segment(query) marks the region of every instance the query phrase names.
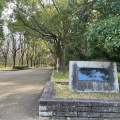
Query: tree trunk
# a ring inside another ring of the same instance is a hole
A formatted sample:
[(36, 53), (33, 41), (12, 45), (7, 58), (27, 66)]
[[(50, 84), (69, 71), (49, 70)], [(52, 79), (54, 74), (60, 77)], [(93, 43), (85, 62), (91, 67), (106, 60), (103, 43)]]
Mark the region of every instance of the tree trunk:
[(59, 70), (63, 72), (66, 72), (65, 64), (66, 60), (66, 50), (64, 40), (62, 43), (61, 53), (63, 53), (59, 55)]
[(26, 55), (26, 62), (27, 66), (29, 66), (29, 62), (28, 53)]
[(16, 52), (14, 52), (13, 55), (13, 69), (15, 67), (16, 63)]
[(14, 68), (16, 63), (15, 56), (13, 56), (13, 68)]
[(22, 54), (20, 60), (19, 61), (19, 65), (22, 65), (23, 67), (24, 63), (24, 54)]
[(7, 66), (7, 57), (5, 57), (4, 60), (5, 60), (4, 65), (6, 69)]
[(36, 64), (36, 62), (35, 64), (35, 59), (33, 65), (34, 63), (34, 68)]
[(66, 53), (65, 48), (64, 46), (62, 50), (63, 50), (62, 54), (63, 52), (61, 60), (61, 70), (62, 72), (66, 72), (65, 63), (66, 62), (65, 59), (66, 55), (65, 51)]
[(30, 60), (31, 68), (33, 65), (33, 59), (31, 57)]
[(23, 67), (24, 62), (23, 57), (24, 59), (24, 55), (22, 55), (21, 58), (21, 63)]
[(26, 59), (27, 66), (29, 66), (29, 59)]

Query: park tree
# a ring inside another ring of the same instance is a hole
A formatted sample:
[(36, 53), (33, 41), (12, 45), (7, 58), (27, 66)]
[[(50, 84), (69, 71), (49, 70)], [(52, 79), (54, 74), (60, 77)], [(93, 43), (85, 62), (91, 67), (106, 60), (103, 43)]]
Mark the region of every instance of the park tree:
[[(47, 3), (47, 2), (40, 0), (39, 2), (38, 0), (34, 1), (27, 1), (21, 0), (23, 1), (18, 1), (16, 5), (17, 6), (15, 10), (14, 11), (13, 15), (16, 16), (16, 20), (18, 20), (13, 24), (15, 25), (16, 23), (17, 27), (20, 26), (24, 26), (23, 28), (28, 31), (31, 30), (35, 32), (36, 32), (36, 36), (38, 36), (43, 39), (47, 40), (52, 46), (52, 53), (54, 53), (54, 57), (55, 59), (59, 58), (60, 69), (61, 71), (65, 71), (66, 53), (66, 48), (72, 40), (72, 43), (76, 38), (76, 42), (77, 44), (77, 41), (84, 41), (83, 34), (86, 29), (86, 25), (87, 25), (90, 11), (89, 8), (92, 8), (93, 5), (96, 0), (93, 0), (92, 2), (85, 0), (87, 1), (81, 0), (82, 1), (69, 0), (65, 0), (63, 3), (63, 0), (51, 0), (51, 2)], [(77, 6), (77, 7), (75, 6), (76, 4)], [(76, 37), (73, 36), (78, 36), (75, 38)], [(81, 36), (80, 38), (78, 37)], [(86, 43), (85, 41), (84, 44)], [(86, 11), (87, 9), (87, 13)]]
[[(61, 71), (65, 71), (66, 59), (67, 57), (67, 61), (71, 60), (86, 60), (95, 56), (98, 57), (102, 56), (104, 52), (104, 55), (113, 56), (113, 54), (117, 54), (117, 52), (110, 52), (111, 50), (107, 48), (111, 48), (110, 44), (114, 44), (108, 40), (107, 39), (105, 45), (102, 44), (106, 41), (100, 36), (102, 36), (101, 30), (105, 34), (105, 32), (103, 28), (106, 26), (104, 25), (105, 21), (109, 22), (108, 27), (110, 26), (110, 19), (114, 20), (116, 20), (111, 17), (118, 17), (116, 10), (118, 7), (112, 11), (111, 11), (119, 2), (120, 1), (101, 0), (99, 1), (95, 0), (89, 1), (91, 0), (65, 0), (63, 3), (63, 0), (52, 0), (48, 2), (42, 1), (43, 0), (38, 1), (38, 0), (34, 1), (16, 0), (17, 1), (13, 4), (16, 4), (14, 11), (11, 16), (16, 20), (13, 21), (15, 22), (11, 21), (8, 22), (10, 31), (15, 32), (15, 31), (27, 33), (26, 37), (31, 37), (27, 39), (28, 44), (26, 44), (27, 48), (26, 49), (26, 57), (27, 61), (30, 60), (30, 55), (28, 51), (29, 51), (33, 50), (34, 52), (34, 56), (32, 53), (31, 57), (32, 61), (36, 61), (36, 57), (35, 54), (37, 50), (32, 47), (30, 49), (30, 46), (35, 45), (34, 42), (31, 42), (33, 38), (33, 40), (42, 40), (47, 41), (48, 44), (51, 52), (53, 54), (55, 61), (58, 57), (59, 59), (60, 69)], [(113, 22), (118, 24), (118, 20)], [(100, 51), (101, 46), (103, 49)], [(107, 41), (108, 41), (109, 44), (107, 44)], [(119, 28), (118, 26), (118, 30), (119, 32)], [(93, 36), (95, 33), (95, 37)], [(107, 28), (106, 31), (108, 31)], [(104, 37), (106, 39), (105, 35)]]
[(11, 33), (11, 49), (13, 61), (13, 69), (15, 67), (16, 63), (16, 57), (17, 53), (20, 48), (20, 41), (21, 37), (20, 39), (21, 35), (21, 32), (20, 34), (18, 33)]
[(9, 55), (10, 45), (10, 40), (9, 36), (10, 38), (9, 33), (5, 38), (5, 40), (2, 40), (1, 43), (0, 51), (2, 52), (2, 55), (4, 59), (4, 67), (7, 67), (8, 53)]
[(71, 40), (67, 46), (67, 62), (68, 64), (69, 60), (87, 60), (89, 59), (88, 52), (87, 54), (88, 50), (88, 45), (87, 40), (85, 34), (90, 24), (91, 23), (93, 22), (96, 16), (96, 14), (92, 11), (94, 10), (93, 7), (96, 2), (96, 0), (91, 1), (85, 0), (81, 1), (71, 0), (69, 2), (69, 7), (70, 7), (72, 12), (71, 17), (71, 18), (73, 25), (73, 30), (76, 34), (73, 35)]
[(29, 46), (29, 53), (28, 54), (30, 62), (30, 66), (33, 67), (33, 60), (35, 56), (35, 48), (36, 50), (35, 41), (33, 40), (31, 40)]
[(44, 40), (40, 40), (38, 39), (34, 40), (32, 39), (29, 45), (28, 54), (28, 59), (29, 57), (31, 68), (34, 64), (34, 66), (44, 66), (45, 65), (47, 60), (48, 60), (49, 57), (48, 56), (49, 52), (48, 54), (49, 50), (48, 45), (46, 41)]
[[(44, 3), (44, 4), (39, 1), (33, 2), (31, 2), (25, 1), (21, 3), (23, 4), (17, 4), (17, 8), (15, 12), (16, 17), (17, 21), (18, 22), (25, 26), (25, 29), (31, 29), (36, 32), (36, 33), (40, 35), (38, 36), (46, 40), (51, 43), (54, 43), (59, 44), (60, 51), (59, 52), (57, 55), (58, 59), (59, 58), (61, 69), (63, 71), (65, 71), (65, 45), (66, 41), (70, 38), (70, 25), (71, 25), (68, 15), (67, 17), (67, 12), (66, 14), (64, 13), (66, 8), (64, 7), (66, 7), (61, 1), (60, 5), (53, 1), (53, 4)], [(61, 7), (62, 5), (62, 9)]]
[(24, 63), (24, 58), (26, 51), (27, 47), (26, 46), (26, 42), (24, 37), (24, 33), (21, 33), (20, 40), (20, 52), (19, 65), (22, 65), (23, 67)]

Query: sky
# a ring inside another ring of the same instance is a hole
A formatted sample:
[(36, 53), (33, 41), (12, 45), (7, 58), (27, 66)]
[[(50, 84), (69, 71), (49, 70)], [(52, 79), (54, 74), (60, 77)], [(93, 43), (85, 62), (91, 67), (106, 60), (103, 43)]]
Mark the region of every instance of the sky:
[(5, 10), (2, 12), (2, 18), (6, 20), (9, 20), (10, 18), (11, 13), (12, 14), (14, 7), (15, 9), (15, 4), (11, 2), (9, 3), (7, 3), (7, 7), (3, 9)]
[[(6, 8), (4, 8), (4, 12), (3, 10), (1, 18), (5, 20), (9, 20), (10, 18), (11, 13), (12, 14), (14, 7), (15, 9), (15, 4), (11, 2), (9, 4), (8, 2)], [(6, 37), (9, 32), (9, 28), (8, 30), (7, 24), (8, 23), (4, 22), (3, 30)]]

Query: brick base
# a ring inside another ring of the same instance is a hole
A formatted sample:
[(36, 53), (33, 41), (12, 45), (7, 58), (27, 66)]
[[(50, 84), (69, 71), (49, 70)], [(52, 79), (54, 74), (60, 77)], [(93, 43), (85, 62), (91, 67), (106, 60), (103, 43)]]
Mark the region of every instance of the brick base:
[(120, 120), (120, 100), (117, 101), (113, 100), (96, 100), (86, 99), (88, 100), (82, 99), (65, 99), (54, 98), (54, 83), (52, 82), (48, 82), (43, 92), (42, 96), (40, 100), (39, 107), (39, 114), (44, 117), (48, 117), (53, 119), (56, 120)]

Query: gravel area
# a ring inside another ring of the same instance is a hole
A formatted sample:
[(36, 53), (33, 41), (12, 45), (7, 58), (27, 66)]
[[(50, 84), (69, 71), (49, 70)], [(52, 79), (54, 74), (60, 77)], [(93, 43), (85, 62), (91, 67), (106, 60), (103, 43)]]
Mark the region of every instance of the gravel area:
[(48, 120), (45, 118), (39, 118), (39, 100), (43, 89), (47, 81), (51, 79), (50, 78), (52, 73), (52, 68), (36, 68), (32, 69), (17, 71), (0, 71), (0, 120), (38, 120)]

